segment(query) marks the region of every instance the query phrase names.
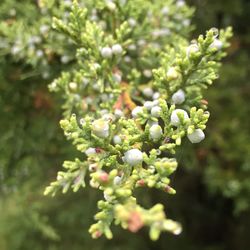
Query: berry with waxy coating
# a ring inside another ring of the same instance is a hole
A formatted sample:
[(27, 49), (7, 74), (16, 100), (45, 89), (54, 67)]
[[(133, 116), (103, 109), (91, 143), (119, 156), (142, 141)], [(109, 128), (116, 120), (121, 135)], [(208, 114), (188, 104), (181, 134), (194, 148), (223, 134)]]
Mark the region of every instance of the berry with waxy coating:
[(175, 104), (182, 104), (185, 100), (185, 92), (181, 89), (179, 90), (172, 95), (172, 102)]
[(112, 56), (112, 49), (108, 47), (105, 47), (101, 49), (101, 54), (103, 58), (111, 58)]
[(141, 164), (143, 160), (143, 156), (142, 152), (138, 149), (132, 149), (128, 151), (124, 154), (124, 161), (128, 164), (132, 166), (135, 166)]
[(154, 106), (151, 110), (151, 115), (154, 117), (160, 117), (161, 113), (162, 112), (161, 107), (157, 106)]
[(101, 138), (107, 138), (109, 135), (109, 122), (103, 119), (97, 119), (99, 120), (95, 120), (92, 125), (92, 130), (95, 135)]
[(156, 125), (151, 126), (149, 130), (150, 136), (153, 140), (158, 140), (162, 137), (163, 133), (162, 129), (159, 125), (155, 124)]
[(197, 129), (192, 133), (187, 135), (187, 136), (190, 141), (190, 142), (194, 143), (198, 143), (205, 139), (205, 135), (203, 131), (201, 129)]
[(120, 44), (116, 44), (112, 46), (112, 50), (113, 54), (118, 55), (122, 54), (123, 50), (121, 45)]
[(223, 45), (222, 41), (218, 40), (220, 39), (215, 38), (213, 42), (210, 46), (210, 48), (214, 48), (218, 50), (222, 49)]
[(143, 107), (139, 106), (135, 107), (132, 111), (132, 116), (133, 118), (137, 118), (139, 115), (140, 114), (144, 113), (143, 112)]
[(180, 123), (180, 119), (178, 115), (179, 114), (183, 116), (184, 120), (184, 121), (189, 119), (188, 113), (184, 110), (180, 109), (176, 109), (172, 112), (171, 117), (171, 124), (175, 126), (178, 126)]

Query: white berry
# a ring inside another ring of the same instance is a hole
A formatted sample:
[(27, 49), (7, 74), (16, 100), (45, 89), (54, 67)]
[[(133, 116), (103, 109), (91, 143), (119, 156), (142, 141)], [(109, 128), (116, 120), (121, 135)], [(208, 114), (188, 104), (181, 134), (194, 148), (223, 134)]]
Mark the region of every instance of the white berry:
[(65, 55), (61, 57), (61, 61), (63, 64), (67, 64), (70, 60), (69, 56)]
[(41, 25), (40, 28), (40, 33), (45, 34), (49, 31), (49, 26), (47, 25)]
[(113, 181), (114, 184), (117, 185), (121, 184), (122, 177), (118, 176), (116, 176)]
[(152, 97), (154, 93), (152, 89), (153, 88), (148, 87), (144, 89), (143, 89), (142, 93), (147, 97)]
[(124, 161), (128, 164), (132, 166), (135, 166), (141, 164), (143, 160), (143, 156), (142, 152), (138, 149), (132, 149), (128, 151), (124, 154)]
[(144, 103), (144, 107), (148, 109), (149, 110), (150, 110), (154, 107), (154, 103), (151, 101), (147, 101)]
[(132, 116), (133, 118), (137, 118), (139, 115), (143, 113), (143, 107), (142, 106), (139, 106), (135, 107), (132, 111)]
[(161, 11), (161, 12), (163, 15), (167, 15), (169, 12), (169, 8), (166, 6), (164, 6)]
[(92, 178), (89, 183), (91, 187), (96, 188), (98, 188), (100, 184), (97, 182), (95, 182)]
[(154, 100), (153, 103), (154, 107), (155, 106), (159, 105), (159, 100)]
[(191, 143), (198, 143), (205, 139), (205, 135), (203, 131), (201, 129), (197, 129), (192, 133), (187, 135), (187, 136)]
[(107, 3), (106, 3), (109, 10), (114, 11), (116, 8), (116, 4), (110, 0), (111, 1), (107, 1)]
[(122, 77), (121, 74), (117, 73), (114, 73), (113, 76), (114, 81), (118, 83), (120, 83), (122, 81)]
[(191, 57), (189, 56), (193, 55), (199, 51), (199, 48), (197, 44), (191, 44), (191, 45), (187, 47), (186, 51), (187, 57)]
[(89, 156), (96, 154), (96, 149), (91, 147), (89, 148), (85, 151), (85, 153), (88, 157)]
[(185, 4), (186, 3), (182, 0), (178, 0), (176, 4), (178, 8), (179, 7), (183, 7)]
[(178, 73), (175, 67), (170, 67), (168, 70), (166, 76), (167, 74), (167, 80), (170, 80), (168, 81), (173, 80), (174, 80), (178, 78)]
[(107, 58), (111, 58), (112, 56), (112, 49), (108, 47), (105, 47), (101, 49), (101, 53), (102, 57)]
[(128, 49), (131, 51), (135, 51), (137, 48), (135, 44), (132, 44), (128, 46)]
[(128, 22), (131, 27), (135, 27), (137, 23), (135, 19), (134, 18), (130, 18), (129, 17)]
[(112, 51), (115, 55), (119, 55), (122, 54), (123, 50), (120, 44), (116, 44), (112, 46)]
[(115, 109), (115, 112), (114, 113), (117, 118), (120, 118), (124, 116), (124, 115), (123, 111), (119, 109)]
[(77, 83), (73, 82), (70, 82), (69, 84), (69, 88), (74, 91), (75, 90), (77, 89)]
[(222, 41), (218, 40), (220, 39), (215, 38), (213, 42), (210, 46), (210, 48), (214, 48), (218, 50), (222, 49), (223, 45)]
[(115, 115), (111, 114), (112, 113), (107, 113), (102, 115), (102, 119), (106, 121), (115, 121), (116, 118)]
[(162, 128), (158, 125), (155, 125), (151, 126), (149, 130), (150, 136), (153, 140), (158, 140), (162, 137), (163, 133)]
[(41, 58), (44, 54), (42, 50), (37, 50), (36, 52), (36, 56), (39, 58)]
[(153, 95), (153, 100), (155, 100), (159, 99), (160, 95), (160, 93), (159, 92), (155, 92)]
[(113, 137), (113, 140), (114, 144), (122, 144), (122, 140), (120, 136), (116, 135)]
[(151, 127), (151, 126), (156, 125), (158, 125), (158, 121), (148, 120), (147, 124)]
[(185, 100), (185, 92), (181, 89), (179, 90), (172, 95), (172, 102), (175, 104), (182, 104)]
[(107, 121), (103, 119), (97, 119), (99, 120), (95, 120), (92, 125), (92, 130), (95, 135), (101, 138), (107, 138), (109, 135), (109, 125), (108, 121)]
[(143, 75), (148, 78), (152, 77), (152, 71), (150, 69), (146, 69), (143, 71)]
[(105, 192), (104, 191), (104, 196), (105, 200), (109, 202), (112, 201), (112, 197), (108, 194)]
[(161, 107), (157, 106), (154, 106), (151, 110), (151, 115), (154, 117), (160, 117), (162, 111)]
[(182, 115), (184, 119), (184, 120), (188, 120), (189, 118), (188, 114), (185, 110), (179, 109), (177, 109), (173, 111), (171, 115), (171, 124), (175, 126), (178, 126), (180, 124), (180, 120), (178, 116), (178, 114)]

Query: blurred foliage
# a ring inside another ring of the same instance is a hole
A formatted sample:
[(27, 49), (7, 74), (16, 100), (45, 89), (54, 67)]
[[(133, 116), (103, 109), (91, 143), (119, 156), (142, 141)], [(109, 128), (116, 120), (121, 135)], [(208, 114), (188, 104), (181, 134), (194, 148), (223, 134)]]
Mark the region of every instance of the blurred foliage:
[[(33, 74), (32, 64), (22, 61), (14, 61), (4, 46), (3, 29), (0, 30), (1, 43), (0, 56), (0, 200), (0, 250), (12, 250), (47, 249), (51, 250), (82, 249), (98, 250), (105, 249), (143, 249), (228, 250), (244, 250), (249, 248), (250, 244), (248, 229), (250, 225), (250, 174), (249, 101), (250, 95), (249, 74), (250, 26), (250, 3), (246, 0), (205, 0), (189, 0), (197, 9), (194, 22), (197, 27), (197, 33), (214, 26), (223, 27), (230, 25), (234, 26), (235, 37), (230, 51), (230, 56), (226, 59), (216, 86), (208, 91), (209, 107), (212, 115), (208, 125), (207, 138), (198, 149), (190, 146), (190, 151), (179, 152), (182, 163), (173, 180), (174, 185), (178, 192), (175, 197), (167, 197), (163, 194), (150, 191), (148, 197), (141, 197), (143, 205), (150, 206), (156, 201), (166, 202), (170, 199), (168, 210), (170, 216), (179, 220), (183, 225), (183, 233), (177, 238), (171, 235), (163, 235), (157, 243), (149, 242), (146, 232), (141, 231), (139, 235), (132, 235), (119, 229), (115, 231), (115, 240), (109, 241), (103, 239), (93, 242), (87, 231), (96, 202), (98, 194), (88, 190), (73, 196), (69, 194), (52, 200), (42, 195), (44, 188), (54, 177), (63, 160), (75, 152), (64, 141), (62, 133), (58, 127), (59, 113), (58, 101), (51, 97), (46, 87), (51, 78), (45, 80), (41, 78), (44, 68), (42, 62), (40, 73)], [(0, 17), (4, 22), (9, 20), (15, 8), (17, 17), (33, 26), (35, 18), (39, 23), (40, 14), (34, 1), (25, 1), (3, 0), (0, 4)], [(60, 55), (55, 62), (52, 73), (56, 75), (57, 67), (67, 67), (60, 64)], [(16, 35), (12, 32), (13, 43)]]
[(233, 26), (235, 35), (231, 47), (229, 51), (230, 55), (226, 60), (220, 74), (220, 79), (217, 84), (217, 88), (211, 89), (208, 92), (209, 107), (214, 114), (208, 126), (208, 135), (209, 139), (204, 144), (204, 149), (196, 152), (199, 156), (199, 162), (191, 166), (205, 165), (204, 177), (204, 181), (211, 194), (220, 193), (225, 197), (234, 200), (234, 213), (239, 215), (242, 212), (249, 210), (250, 206), (250, 147), (249, 118), (247, 115), (250, 111), (248, 102), (250, 97), (249, 75), (250, 71), (248, 66), (249, 62), (250, 44), (250, 36), (249, 27), (244, 23), (249, 23), (250, 19), (248, 13), (250, 9), (250, 3), (246, 1), (208, 1), (191, 1), (197, 4), (198, 11), (196, 17), (198, 26), (198, 30), (204, 27), (213, 26), (223, 27), (229, 24)]

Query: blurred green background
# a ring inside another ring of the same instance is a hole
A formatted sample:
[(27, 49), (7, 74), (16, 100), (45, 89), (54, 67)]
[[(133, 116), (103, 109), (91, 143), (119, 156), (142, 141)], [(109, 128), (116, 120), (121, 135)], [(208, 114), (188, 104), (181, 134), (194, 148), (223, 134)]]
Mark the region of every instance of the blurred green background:
[[(104, 239), (92, 240), (87, 229), (92, 222), (92, 216), (96, 210), (96, 200), (101, 197), (97, 191), (85, 189), (75, 194), (59, 195), (53, 199), (42, 195), (44, 189), (55, 177), (64, 159), (69, 159), (76, 153), (65, 139), (58, 125), (61, 114), (60, 101), (49, 93), (46, 86), (62, 66), (52, 65), (55, 72), (48, 78), (42, 79), (38, 73), (30, 74), (37, 62), (21, 63), (8, 53), (5, 38), (11, 36), (1, 23), (0, 30), (0, 199), (0, 250), (86, 250), (100, 250), (104, 249), (117, 250), (149, 249), (188, 250), (245, 250), (250, 249), (249, 229), (250, 225), (250, 114), (250, 2), (246, 0), (189, 0), (188, 3), (197, 8), (193, 22), (196, 26), (194, 37), (211, 27), (223, 28), (229, 25), (233, 26), (235, 35), (220, 73), (220, 78), (206, 93), (211, 115), (207, 131), (207, 139), (197, 146), (184, 147), (185, 151), (179, 150), (180, 167), (172, 179), (173, 184), (177, 191), (175, 196), (167, 196), (163, 193), (152, 190), (142, 194), (141, 202), (149, 205), (160, 201), (165, 204), (170, 217), (183, 223), (183, 233), (178, 237), (168, 234), (162, 234), (158, 242), (150, 242), (146, 229), (134, 235), (115, 227), (114, 239), (110, 241)], [(11, 17), (14, 8), (19, 18), (30, 20), (35, 17), (39, 18), (34, 1), (13, 1), (1, 0), (0, 7), (0, 22), (11, 22)], [(44, 66), (42, 62), (39, 67), (42, 71)]]

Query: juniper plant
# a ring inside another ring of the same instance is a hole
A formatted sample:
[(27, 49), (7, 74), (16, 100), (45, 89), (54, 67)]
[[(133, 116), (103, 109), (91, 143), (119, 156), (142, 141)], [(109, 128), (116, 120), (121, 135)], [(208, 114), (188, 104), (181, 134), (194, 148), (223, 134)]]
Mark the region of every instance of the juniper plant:
[(207, 102), (203, 97), (203, 91), (217, 78), (221, 59), (226, 55), (225, 50), (229, 45), (228, 40), (231, 35), (231, 28), (224, 30), (210, 29), (205, 36), (201, 35), (190, 42), (189, 37), (193, 27), (190, 22), (194, 9), (187, 6), (184, 1), (114, 0), (86, 0), (72, 3), (71, 14), (62, 17), (58, 16), (53, 20), (53, 28), (70, 40), (75, 51), (74, 63), (49, 85), (51, 91), (59, 92), (64, 98), (64, 118), (60, 122), (65, 135), (82, 154), (82, 158), (64, 162), (64, 171), (58, 172), (57, 179), (46, 188), (45, 194), (55, 195), (60, 189), (64, 194), (71, 188), (75, 192), (86, 185), (86, 178), (92, 188), (102, 190), (104, 198), (97, 203), (99, 211), (95, 216), (96, 223), (88, 229), (94, 239), (104, 234), (108, 239), (112, 239), (111, 223), (119, 224), (125, 229), (136, 232), (145, 225), (150, 228), (150, 239), (158, 240), (161, 231), (168, 231), (176, 235), (181, 233), (181, 224), (166, 217), (163, 204), (157, 204), (148, 210), (138, 204), (134, 191), (138, 188), (155, 188), (170, 194), (175, 194), (175, 189), (170, 184), (170, 176), (176, 169), (178, 164), (175, 155), (176, 149), (186, 137), (192, 143), (198, 143), (205, 138), (204, 130), (209, 117)]

